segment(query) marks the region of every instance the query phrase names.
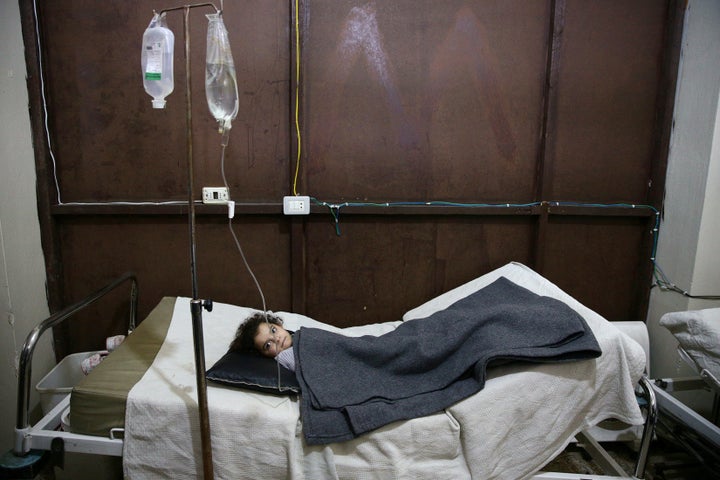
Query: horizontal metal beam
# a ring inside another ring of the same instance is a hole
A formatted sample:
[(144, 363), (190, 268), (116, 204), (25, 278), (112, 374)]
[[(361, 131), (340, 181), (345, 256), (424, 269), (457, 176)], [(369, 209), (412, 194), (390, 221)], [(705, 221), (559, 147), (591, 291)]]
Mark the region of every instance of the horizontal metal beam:
[[(338, 203), (314, 202), (311, 206), (311, 215), (320, 215), (335, 212), (344, 215), (407, 216), (539, 216), (545, 213), (551, 216), (610, 217), (651, 217), (657, 213), (652, 207), (643, 205), (591, 204), (552, 202), (540, 202), (532, 204), (436, 202), (388, 202), (382, 203), (366, 202), (342, 202)], [(167, 202), (139, 201), (137, 202), (85, 202), (67, 203), (51, 206), (52, 216), (111, 215), (187, 215), (188, 205), (186, 201)], [(235, 202), (235, 215), (283, 215), (283, 202)], [(227, 215), (228, 207), (223, 204), (207, 204), (197, 201), (194, 206), (198, 215)]]

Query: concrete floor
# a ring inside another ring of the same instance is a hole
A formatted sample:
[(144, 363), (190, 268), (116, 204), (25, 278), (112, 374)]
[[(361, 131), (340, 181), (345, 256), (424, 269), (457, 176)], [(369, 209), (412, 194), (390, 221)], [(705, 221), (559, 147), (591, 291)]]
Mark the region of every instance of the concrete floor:
[[(644, 478), (646, 480), (720, 480), (720, 471), (717, 460), (706, 454), (697, 452), (694, 455), (659, 427), (657, 438), (652, 441)], [(571, 444), (565, 451), (548, 465), (544, 470), (567, 473), (600, 474), (606, 474), (589, 456), (583, 449)], [(610, 443), (602, 445), (629, 475), (635, 472), (637, 453), (634, 446), (626, 443)]]

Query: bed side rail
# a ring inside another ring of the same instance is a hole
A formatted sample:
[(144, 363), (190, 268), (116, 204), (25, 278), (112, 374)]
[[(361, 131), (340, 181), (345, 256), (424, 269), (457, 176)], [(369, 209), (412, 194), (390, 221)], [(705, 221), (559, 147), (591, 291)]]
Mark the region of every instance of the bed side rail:
[(640, 479), (644, 478), (649, 453), (650, 443), (654, 435), (658, 416), (658, 405), (654, 390), (650, 381), (647, 376), (643, 376), (639, 382), (646, 404), (646, 419), (641, 439), (640, 447), (637, 460), (634, 478)]
[(47, 330), (54, 327), (95, 302), (124, 283), (131, 282), (129, 332), (135, 328), (137, 319), (137, 305), (138, 287), (136, 275), (131, 272), (126, 272), (115, 280), (76, 303), (52, 315), (40, 323), (28, 334), (20, 356), (17, 401), (16, 434), (14, 450), (15, 454), (22, 455), (28, 452), (23, 447), (24, 432), (30, 427), (28, 418), (29, 410), (32, 358), (35, 347), (42, 334)]

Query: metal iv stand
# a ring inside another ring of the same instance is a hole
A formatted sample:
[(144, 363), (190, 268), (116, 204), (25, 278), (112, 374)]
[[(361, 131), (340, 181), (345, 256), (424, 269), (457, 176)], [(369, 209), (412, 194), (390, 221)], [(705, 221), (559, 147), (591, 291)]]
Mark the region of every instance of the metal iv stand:
[(202, 325), (202, 308), (212, 311), (212, 300), (199, 300), (196, 264), (195, 216), (195, 208), (193, 196), (194, 184), (193, 163), (191, 80), (189, 14), (191, 9), (201, 7), (213, 7), (217, 13), (221, 13), (213, 3), (203, 3), (165, 9), (156, 12), (160, 15), (166, 12), (183, 10), (184, 44), (184, 49), (186, 76), (187, 162), (188, 176), (188, 207), (190, 246), (190, 257), (192, 284), (191, 312), (197, 387), (201, 435), (203, 472), (205, 480), (214, 479), (210, 428), (207, 399), (207, 390), (203, 332)]

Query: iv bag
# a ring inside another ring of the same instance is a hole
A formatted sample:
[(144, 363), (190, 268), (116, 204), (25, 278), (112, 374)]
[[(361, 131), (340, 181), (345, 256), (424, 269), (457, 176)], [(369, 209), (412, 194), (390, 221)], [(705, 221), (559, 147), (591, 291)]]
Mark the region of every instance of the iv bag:
[(236, 74), (227, 31), (220, 13), (206, 15), (209, 20), (207, 38), (206, 67), (206, 79), (205, 84), (207, 101), (211, 113), (219, 123), (219, 130), (224, 136), (231, 127), (231, 121), (235, 119), (239, 108)]
[(153, 98), (152, 102), (153, 108), (165, 108), (165, 99), (174, 89), (173, 59), (174, 53), (174, 34), (166, 27), (165, 14), (161, 15), (155, 14), (144, 33), (143, 38), (141, 56), (141, 64), (145, 91)]

